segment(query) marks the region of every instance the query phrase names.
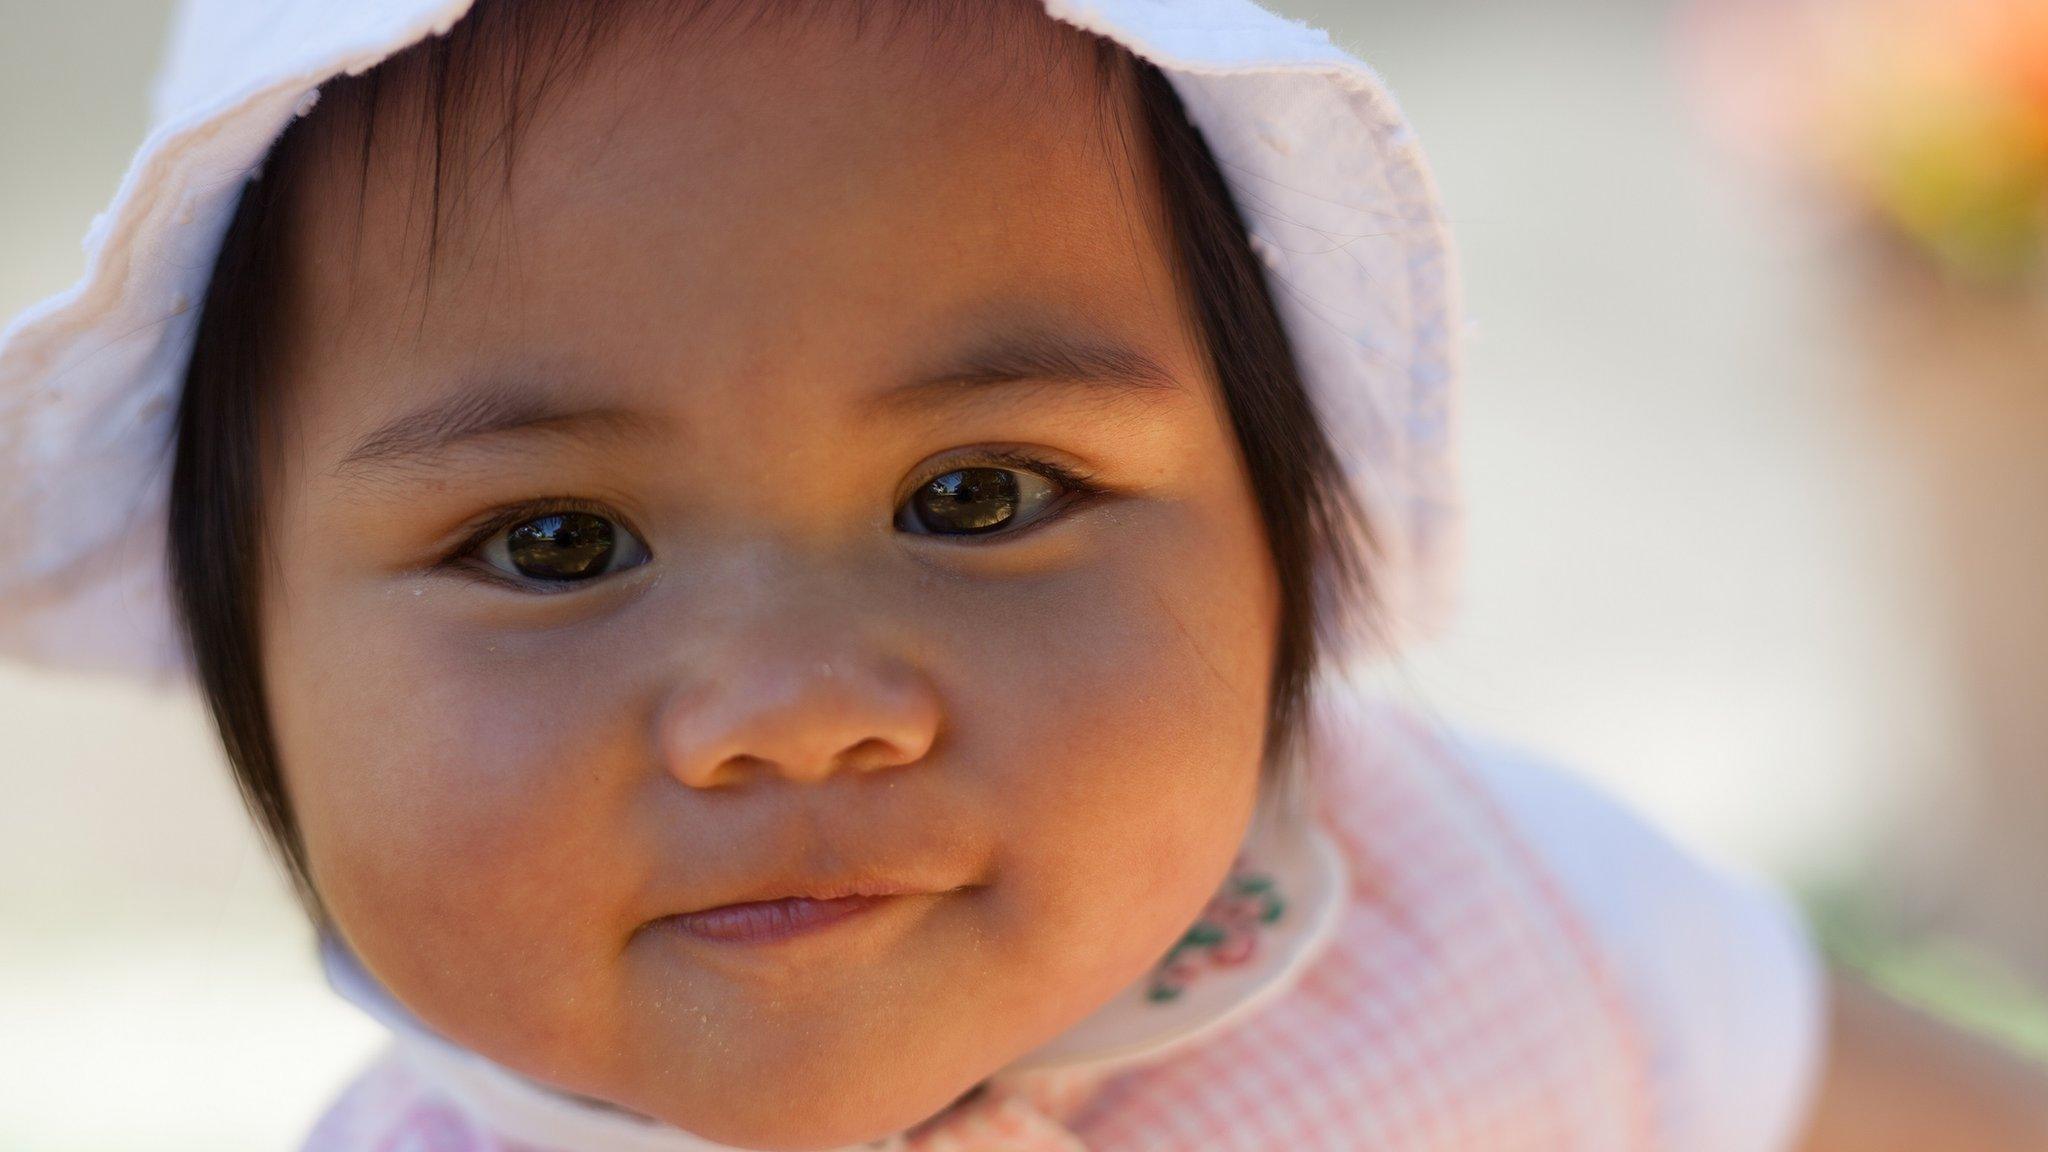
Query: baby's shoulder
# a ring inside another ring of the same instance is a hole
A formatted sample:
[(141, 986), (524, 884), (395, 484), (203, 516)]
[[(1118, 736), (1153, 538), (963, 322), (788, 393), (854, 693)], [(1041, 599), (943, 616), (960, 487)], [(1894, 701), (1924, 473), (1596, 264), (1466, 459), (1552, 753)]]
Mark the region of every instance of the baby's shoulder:
[[(1793, 1135), (1817, 1061), (1821, 990), (1813, 951), (1788, 903), (1767, 887), (1687, 854), (1646, 820), (1542, 757), (1385, 701), (1363, 700), (1320, 713), (1309, 774), (1320, 822), (1340, 849), (1348, 892), (1327, 947), (1291, 989), (1214, 1041), (1115, 1081), (1079, 1119), (1085, 1145), (1094, 1149), (1185, 1147), (1222, 1152), (1288, 1147), (1633, 1150), (1680, 1152), (1782, 1152)], [(1185, 1138), (1159, 1141), (1162, 1116)]]
[[(1638, 1046), (1660, 1148), (1731, 1150), (1784, 1148), (1798, 1124), (1820, 1062), (1826, 987), (1818, 953), (1795, 906), (1771, 884), (1682, 847), (1649, 819), (1549, 757), (1480, 731), (1431, 719), (1393, 703), (1376, 702), (1354, 711), (1356, 752), (1332, 775), (1329, 820), (1357, 864), (1359, 916), (1387, 915), (1374, 901), (1391, 901), (1411, 923), (1486, 907), (1489, 923), (1468, 922), (1461, 932), (1509, 948), (1503, 916), (1550, 951), (1554, 967), (1570, 959), (1562, 940), (1580, 955), (1586, 975), (1621, 1009), (1622, 1029)], [(1560, 968), (1527, 991), (1532, 998), (1551, 996), (1566, 983)], [(1487, 943), (1436, 942), (1449, 956), (1484, 953)], [(1534, 967), (1518, 956), (1507, 969)]]
[(1512, 830), (1613, 974), (1645, 1037), (1668, 1148), (1765, 1149), (1788, 1147), (1800, 1123), (1821, 1062), (1826, 980), (1817, 948), (1793, 902), (1764, 879), (1686, 849), (1644, 816), (1561, 765), (1529, 751), (1473, 732), (1446, 732), (1443, 736)]

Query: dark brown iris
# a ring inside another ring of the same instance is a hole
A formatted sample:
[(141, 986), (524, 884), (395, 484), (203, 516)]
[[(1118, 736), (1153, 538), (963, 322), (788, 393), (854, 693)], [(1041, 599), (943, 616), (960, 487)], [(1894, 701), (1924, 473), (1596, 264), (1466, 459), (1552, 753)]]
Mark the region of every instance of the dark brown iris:
[(601, 517), (587, 513), (570, 511), (542, 516), (516, 525), (509, 533), (507, 551), (514, 565), (522, 574), (541, 580), (575, 580), (603, 573), (615, 549), (613, 526)]
[(954, 470), (934, 478), (921, 487), (909, 501), (912, 514), (922, 528), (935, 532), (970, 533), (990, 531), (1016, 516), (1020, 492), (1013, 472), (1001, 468), (974, 467)]

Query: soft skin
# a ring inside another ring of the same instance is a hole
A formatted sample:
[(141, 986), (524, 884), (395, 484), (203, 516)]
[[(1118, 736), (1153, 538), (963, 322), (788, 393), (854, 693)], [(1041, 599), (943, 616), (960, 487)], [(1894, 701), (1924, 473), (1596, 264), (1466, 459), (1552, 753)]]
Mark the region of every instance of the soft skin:
[[(1082, 38), (1050, 23), (996, 45), (851, 26), (820, 5), (811, 19), (674, 39), (625, 27), (523, 127), (509, 181), (480, 177), (442, 235), (430, 288), (424, 274), (429, 187), (403, 120), (382, 126), (367, 180), (344, 147), (323, 152), (299, 219), (262, 617), (264, 665), (279, 754), (319, 892), (366, 967), (429, 1025), (515, 1071), (733, 1145), (808, 1150), (875, 1138), (915, 1124), (1139, 979), (1214, 892), (1240, 844), (1256, 799), (1280, 598), (1249, 481), (1186, 302), (1176, 293), (1149, 170), (1099, 122)], [(1101, 494), (988, 536), (920, 535), (896, 519), (912, 490), (996, 448), (1092, 474)], [(450, 556), (493, 512), (546, 496), (570, 498), (645, 548), (645, 562), (552, 588), (504, 567), (506, 534), (470, 557)], [(662, 917), (861, 875), (919, 892), (822, 931), (769, 945), (706, 941), (656, 925)], [(616, 410), (418, 452), (344, 462), (373, 429), (483, 385), (556, 404)], [(1025, 333), (1122, 345), (1165, 370), (1153, 388), (1118, 388), (1099, 378), (905, 385), (946, 374), (976, 348)], [(1020, 54), (1054, 61), (1046, 75), (1016, 69)]]

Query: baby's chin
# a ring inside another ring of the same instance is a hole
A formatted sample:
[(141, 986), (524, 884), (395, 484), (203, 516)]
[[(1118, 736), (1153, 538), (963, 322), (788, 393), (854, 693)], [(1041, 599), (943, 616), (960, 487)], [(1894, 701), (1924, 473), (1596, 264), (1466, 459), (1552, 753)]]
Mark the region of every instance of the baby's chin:
[(659, 1097), (635, 1107), (617, 1105), (720, 1144), (766, 1152), (822, 1152), (856, 1146), (900, 1133), (934, 1117), (977, 1086), (980, 1076), (942, 1077), (913, 1085), (874, 1075), (876, 1068), (902, 1069), (907, 1062), (878, 1053), (867, 1066), (847, 1066), (822, 1077), (753, 1078), (743, 1083), (721, 1083), (715, 1090), (674, 1092), (672, 1086), (656, 1085)]
[(622, 1031), (587, 1035), (581, 1052), (555, 1067), (582, 1066), (589, 1078), (571, 1090), (730, 1147), (763, 1150), (837, 1150), (892, 1136), (934, 1117), (1036, 1041), (1045, 1022), (1014, 1019), (1014, 1007), (931, 986), (911, 973), (893, 996), (885, 980), (836, 996), (808, 995), (800, 988), (772, 999), (734, 995), (735, 989), (693, 990), (665, 999), (699, 1006), (697, 1010), (650, 1009), (664, 997), (642, 1000), (641, 1011), (629, 1011)]

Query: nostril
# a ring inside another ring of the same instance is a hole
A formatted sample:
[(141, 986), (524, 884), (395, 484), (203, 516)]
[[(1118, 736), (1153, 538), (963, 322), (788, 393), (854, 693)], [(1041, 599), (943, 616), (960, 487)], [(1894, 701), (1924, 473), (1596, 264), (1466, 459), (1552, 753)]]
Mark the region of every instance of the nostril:
[(718, 762), (708, 776), (697, 782), (699, 786), (714, 787), (740, 783), (758, 774), (775, 770), (777, 766), (764, 758), (747, 753), (735, 753)]
[(844, 760), (849, 767), (859, 770), (900, 765), (914, 759), (895, 743), (880, 737), (868, 737), (855, 744), (844, 752)]

